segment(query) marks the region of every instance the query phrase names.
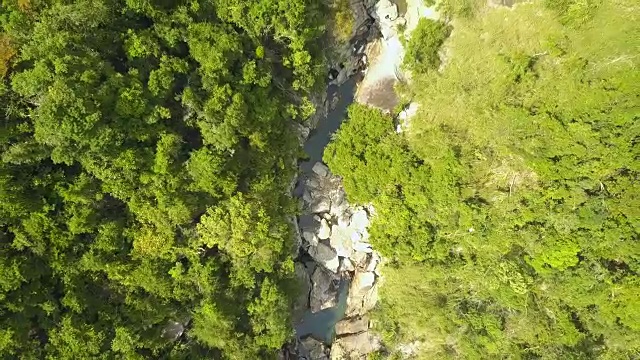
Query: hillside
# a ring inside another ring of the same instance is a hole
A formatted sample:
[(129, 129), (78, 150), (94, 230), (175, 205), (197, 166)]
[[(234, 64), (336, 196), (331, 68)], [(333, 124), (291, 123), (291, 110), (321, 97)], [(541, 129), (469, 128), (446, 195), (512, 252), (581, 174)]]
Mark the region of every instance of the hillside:
[(424, 19), (407, 42), (406, 68), (413, 74), (411, 83), (401, 88), (405, 99), (418, 105), (417, 115), (404, 124), (405, 132), (397, 134), (393, 117), (359, 105), (352, 107), (347, 120), (324, 156), (330, 169), (343, 177), (349, 201), (372, 204), (377, 211), (370, 230), (372, 245), (387, 258), (377, 328), (383, 333), (390, 355), (434, 359), (512, 358), (517, 359), (631, 359), (639, 356), (640, 268), (640, 121), (640, 26), (638, 1), (534, 1), (509, 7), (480, 1), (457, 1), (440, 3), (446, 25)]

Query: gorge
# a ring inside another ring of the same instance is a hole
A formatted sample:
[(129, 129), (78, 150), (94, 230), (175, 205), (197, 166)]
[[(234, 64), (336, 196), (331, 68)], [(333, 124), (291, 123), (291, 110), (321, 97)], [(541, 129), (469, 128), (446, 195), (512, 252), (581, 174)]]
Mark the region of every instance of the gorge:
[[(355, 101), (391, 113), (399, 102), (394, 89), (396, 83), (404, 78), (400, 69), (404, 52), (400, 37), (404, 36), (401, 27), (409, 25), (413, 28), (425, 8), (420, 0), (403, 3), (403, 17), (399, 13), (398, 5), (387, 0), (374, 3), (351, 3), (356, 24), (366, 24), (355, 31), (349, 47), (342, 51), (342, 56), (330, 70), (330, 78), (325, 103), (318, 106), (320, 115), (316, 126), (311, 129), (304, 128), (299, 131), (307, 159), (299, 164), (300, 172), (293, 194), (301, 200), (303, 212), (297, 223), (300, 246), (296, 264), (296, 272), (303, 285), (303, 292), (296, 308), (303, 314), (296, 314), (296, 335), (300, 342), (297, 347), (299, 359), (338, 359), (357, 358), (382, 348), (380, 338), (371, 329), (367, 314), (376, 305), (381, 278), (379, 266), (383, 259), (369, 244), (368, 225), (376, 210), (369, 206), (358, 206), (348, 203), (339, 177), (334, 176), (322, 162), (323, 151), (346, 117), (348, 107)], [(367, 10), (367, 14), (374, 22), (362, 18), (361, 6)]]

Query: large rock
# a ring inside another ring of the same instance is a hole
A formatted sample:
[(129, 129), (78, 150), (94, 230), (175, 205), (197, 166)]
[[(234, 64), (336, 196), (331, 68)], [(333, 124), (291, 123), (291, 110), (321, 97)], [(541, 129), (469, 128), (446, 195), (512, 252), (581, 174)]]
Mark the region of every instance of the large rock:
[(331, 360), (363, 359), (366, 355), (381, 349), (381, 342), (379, 338), (367, 331), (361, 333), (338, 338), (334, 343), (331, 350)]
[(322, 196), (324, 197), (319, 197), (314, 199), (311, 203), (310, 208), (310, 212), (315, 213), (320, 213), (329, 212), (331, 208), (331, 203), (330, 198)]
[(336, 284), (339, 280), (339, 278), (329, 273), (321, 268), (316, 268), (316, 269), (311, 278), (312, 286), (310, 297), (310, 309), (314, 313), (337, 305), (337, 301), (338, 289)]
[(410, 343), (398, 344), (397, 349), (402, 355), (402, 359), (407, 359), (415, 357), (418, 353), (423, 344), (419, 341), (418, 342), (417, 340)]
[(355, 334), (367, 331), (369, 328), (369, 319), (366, 316), (348, 319), (344, 319), (338, 322), (335, 327), (336, 335), (340, 336), (350, 334)]
[[(352, 360), (352, 359), (347, 351), (338, 343), (334, 343), (331, 348), (330, 351), (330, 360)], [(355, 358), (354, 360), (361, 360), (356, 358)]]
[(303, 192), (303, 201), (308, 204), (311, 204), (313, 201), (313, 196), (310, 190), (309, 189), (305, 189)]
[(320, 219), (312, 215), (308, 214), (304, 215), (301, 215), (298, 221), (299, 227), (302, 232), (306, 231), (314, 233), (316, 232), (320, 225)]
[(296, 278), (298, 279), (300, 287), (300, 293), (294, 304), (294, 311), (293, 309), (294, 318), (300, 317), (309, 307), (309, 296), (311, 289), (311, 280), (307, 269), (303, 263), (296, 262), (294, 267)]
[(350, 292), (356, 293), (360, 293), (365, 292), (371, 289), (375, 282), (375, 274), (372, 272), (360, 272), (356, 273), (352, 282)]
[(375, 6), (375, 17), (382, 23), (394, 21), (398, 18), (398, 9), (397, 5), (393, 3), (389, 0), (380, 0)]
[(378, 299), (378, 287), (376, 283), (376, 275), (372, 272), (356, 272), (352, 281), (349, 292), (349, 296), (347, 300), (347, 305), (346, 316), (350, 317), (359, 315), (363, 315), (375, 307)]
[(303, 339), (301, 343), (305, 353), (303, 356), (307, 357), (311, 360), (328, 360), (329, 358), (327, 355), (327, 350), (323, 343), (310, 337), (306, 337), (308, 338)]
[(399, 113), (397, 117), (398, 123), (396, 130), (397, 133), (400, 133), (404, 131), (409, 127), (409, 120), (415, 116), (419, 108), (419, 104), (412, 102), (404, 110)]
[[(352, 256), (351, 259), (355, 266), (359, 268), (366, 267), (368, 259), (368, 255), (366, 252), (360, 251), (355, 251)], [(362, 244), (364, 243), (359, 243)]]
[(337, 205), (339, 205), (345, 202), (346, 198), (346, 194), (343, 188), (341, 186), (340, 188), (333, 192), (332, 195), (332, 202)]
[(381, 0), (375, 5), (373, 17), (377, 20), (383, 39), (387, 39), (397, 36), (399, 25), (403, 25), (406, 23), (405, 19), (399, 16), (397, 5), (388, 0)]
[(322, 177), (325, 177), (329, 175), (329, 170), (327, 166), (319, 162), (317, 162), (313, 165), (312, 170), (313, 172)]
[(371, 244), (364, 242), (356, 242), (358, 243), (354, 243), (353, 248), (354, 251), (367, 254), (372, 253), (373, 253), (373, 250)]
[(350, 223), (351, 222), (350, 226), (360, 232), (364, 232), (368, 226), (369, 225), (369, 221), (367, 212), (363, 209), (358, 209), (351, 217)]
[(303, 233), (303, 237), (306, 242), (311, 246), (313, 247), (318, 245), (318, 238), (315, 233), (308, 231), (304, 231)]
[(331, 228), (328, 223), (326, 219), (322, 219), (321, 222), (320, 228), (318, 231), (317, 236), (320, 240), (324, 240), (329, 238), (331, 234)]
[(317, 179), (309, 178), (307, 179), (306, 179), (304, 183), (307, 188), (312, 189), (317, 189), (320, 187), (320, 183)]
[(183, 334), (184, 330), (184, 326), (182, 323), (174, 321), (169, 321), (165, 327), (162, 330), (161, 336), (165, 339), (171, 342), (176, 341)]
[(328, 246), (322, 243), (318, 243), (318, 245), (310, 247), (308, 250), (309, 255), (319, 264), (325, 268), (335, 273), (338, 269), (339, 265), (339, 259), (337, 254), (335, 250)]
[(376, 252), (372, 252), (370, 259), (365, 270), (368, 272), (373, 272), (377, 274), (377, 270), (378, 266), (381, 261), (381, 259), (378, 253)]
[(370, 17), (364, 2), (364, 0), (350, 0), (349, 2), (351, 10), (353, 17), (355, 21), (355, 34), (361, 36), (365, 34), (369, 30), (369, 26), (371, 18)]
[(343, 258), (341, 259), (340, 272), (350, 272), (355, 270), (355, 267), (351, 259), (349, 258)]
[(350, 224), (351, 218), (351, 214), (348, 212), (350, 211), (345, 211), (342, 215), (338, 216), (337, 215), (338, 220), (337, 222), (340, 227), (348, 227)]
[(331, 235), (329, 239), (331, 247), (336, 250), (338, 256), (346, 257), (350, 257), (353, 251), (353, 237), (354, 231), (351, 227), (346, 228), (335, 225), (332, 226)]
[(310, 132), (309, 128), (299, 123), (293, 123), (294, 131), (296, 134), (300, 143), (301, 144), (305, 144), (304, 143), (309, 136)]

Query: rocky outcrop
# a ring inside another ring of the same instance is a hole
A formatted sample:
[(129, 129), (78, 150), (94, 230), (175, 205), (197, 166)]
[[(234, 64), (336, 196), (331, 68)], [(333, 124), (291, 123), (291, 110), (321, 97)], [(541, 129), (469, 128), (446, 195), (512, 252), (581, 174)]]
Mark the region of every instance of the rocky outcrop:
[[(298, 226), (302, 235), (302, 249), (318, 264), (310, 275), (309, 309), (313, 313), (319, 313), (337, 305), (341, 279), (350, 279), (346, 302), (345, 318), (338, 322), (336, 326), (337, 339), (331, 348), (332, 359), (358, 358), (378, 348), (380, 343), (369, 331), (369, 322), (366, 315), (375, 305), (378, 299), (377, 290), (381, 279), (379, 268), (382, 258), (373, 250), (369, 240), (368, 228), (373, 211), (372, 207), (353, 206), (348, 203), (340, 179), (332, 174), (324, 164), (316, 163), (300, 180), (296, 192), (303, 195), (301, 199), (303, 209), (313, 213), (299, 217)], [(327, 205), (319, 209), (317, 199), (322, 199)]]
[(317, 243), (317, 245), (309, 244), (308, 252), (311, 257), (320, 265), (329, 270), (335, 273), (337, 272), (340, 264), (340, 260), (339, 259), (336, 251), (329, 246), (323, 243)]
[(356, 35), (362, 34), (366, 33), (373, 22), (373, 20), (367, 11), (366, 4), (364, 0), (350, 0), (350, 6), (355, 22), (355, 31)]
[(328, 351), (327, 347), (321, 342), (310, 337), (307, 337), (301, 341), (302, 354), (301, 359), (312, 360), (329, 360)]
[(313, 313), (335, 306), (337, 304), (338, 288), (340, 280), (339, 276), (330, 273), (322, 268), (318, 267), (315, 270), (311, 279), (312, 285), (310, 299), (310, 308)]
[(364, 316), (360, 317), (342, 320), (336, 324), (336, 336), (340, 337), (345, 335), (356, 334), (367, 331), (369, 328), (369, 321), (368, 317)]
[(369, 331), (361, 332), (361, 333), (340, 337), (332, 344), (330, 360), (358, 360), (362, 359), (364, 355), (372, 353), (381, 349), (382, 346), (380, 338)]
[(397, 125), (396, 132), (399, 133), (403, 132), (409, 127), (410, 123), (410, 119), (415, 116), (418, 110), (419, 106), (416, 102), (412, 102), (404, 109), (398, 114), (397, 119)]
[(347, 300), (347, 305), (346, 316), (350, 317), (363, 315), (374, 308), (378, 300), (378, 291), (379, 283), (376, 282), (377, 275), (373, 272), (361, 271), (358, 270), (355, 275), (349, 290), (349, 296)]

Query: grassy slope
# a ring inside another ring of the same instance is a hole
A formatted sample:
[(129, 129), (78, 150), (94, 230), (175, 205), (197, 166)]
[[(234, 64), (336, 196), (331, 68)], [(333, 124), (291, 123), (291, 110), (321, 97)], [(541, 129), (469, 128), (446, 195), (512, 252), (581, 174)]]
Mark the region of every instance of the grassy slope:
[[(441, 259), (418, 264), (387, 267), (380, 314), (381, 327), (391, 344), (421, 340), (421, 358), (528, 358), (598, 357), (622, 359), (637, 353), (639, 325), (630, 315), (640, 309), (637, 299), (630, 295), (639, 289), (637, 275), (618, 278), (600, 267), (606, 261), (623, 263), (638, 272), (637, 219), (637, 183), (610, 179), (620, 168), (638, 170), (634, 137), (639, 133), (637, 117), (640, 76), (640, 38), (637, 0), (589, 2), (599, 7), (571, 7), (560, 16), (537, 1), (510, 9), (480, 9), (474, 17), (456, 19), (448, 47), (449, 61), (443, 74), (432, 72), (417, 77), (413, 89), (422, 111), (412, 120), (409, 142), (414, 152), (428, 163), (434, 172), (458, 188), (445, 196), (459, 199), (480, 198), (487, 203), (474, 210), (469, 222), (458, 221), (458, 228), (439, 235), (460, 258)], [(581, 211), (595, 211), (595, 201), (584, 194), (601, 186), (617, 196), (600, 200), (609, 217), (619, 224), (599, 223), (586, 232), (596, 215), (577, 214)], [(539, 221), (540, 228), (525, 227), (519, 232), (515, 224)], [(617, 229), (636, 229), (628, 233), (616, 233)], [(550, 199), (561, 199), (556, 206), (550, 206)], [(467, 225), (474, 227), (474, 232), (464, 232)]]

